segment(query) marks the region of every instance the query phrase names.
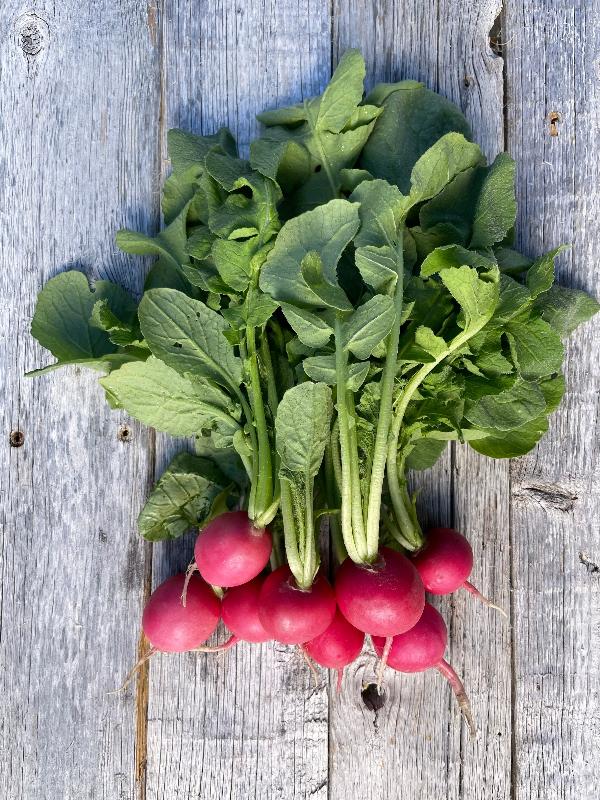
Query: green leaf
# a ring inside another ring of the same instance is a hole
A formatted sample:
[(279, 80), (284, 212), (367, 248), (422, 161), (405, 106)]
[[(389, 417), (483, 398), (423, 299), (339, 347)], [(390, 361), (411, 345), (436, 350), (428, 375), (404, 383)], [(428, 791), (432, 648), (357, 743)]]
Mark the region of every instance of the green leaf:
[(503, 432), (500, 436), (491, 433), (487, 437), (469, 440), (470, 447), (482, 455), (494, 458), (514, 458), (522, 456), (531, 450), (548, 430), (548, 420), (544, 413), (515, 430)]
[(202, 436), (195, 439), (194, 447), (196, 454), (215, 463), (220, 471), (233, 483), (239, 487), (244, 487), (247, 483), (248, 477), (239, 456), (232, 445), (221, 449), (216, 447), (211, 436)]
[(165, 224), (170, 225), (194, 198), (198, 191), (200, 186), (199, 180), (203, 171), (203, 166), (199, 164), (194, 164), (185, 171), (178, 174), (174, 173), (165, 180), (161, 203)]
[(459, 173), (434, 197), (422, 205), (419, 210), (419, 222), (423, 231), (428, 231), (439, 225), (450, 225), (460, 233), (460, 241), (466, 244), (471, 237), (472, 223), (478, 196), (487, 171), (487, 167), (473, 167)]
[(419, 326), (415, 333), (415, 345), (436, 359), (444, 354), (448, 351), (448, 346), (444, 339), (438, 336), (429, 328), (424, 326)]
[(302, 265), (308, 253), (317, 253), (323, 266), (324, 277), (331, 284), (337, 283), (336, 267), (343, 251), (352, 239), (359, 227), (358, 206), (345, 200), (333, 200), (286, 222), (278, 235), (273, 248), (270, 252), (262, 268), (260, 278), (260, 288), (277, 300), (312, 307), (322, 307), (323, 301), (308, 285), (302, 273)]
[[(373, 128), (380, 109), (370, 105), (357, 106), (362, 98), (362, 84), (365, 70), (362, 56), (356, 51), (347, 51), (341, 59), (329, 85), (322, 96), (308, 100), (299, 105), (260, 114), (258, 119), (269, 126), (261, 138), (280, 153), (282, 144), (292, 141), (310, 154), (312, 171), (309, 176), (286, 201), (286, 212), (288, 217), (321, 204), (332, 198), (338, 198), (342, 183), (342, 171), (353, 167)], [(262, 159), (264, 165), (266, 145), (261, 145)], [(277, 170), (278, 180), (282, 172), (280, 164)]]
[(360, 360), (369, 358), (378, 345), (387, 337), (393, 325), (395, 317), (395, 311), (393, 299), (386, 295), (376, 295), (355, 310), (342, 326), (342, 347), (348, 350)]
[(500, 271), (512, 275), (518, 275), (530, 267), (532, 263), (530, 259), (517, 251), (508, 247), (502, 247), (495, 248), (494, 252)]
[(152, 355), (147, 361), (127, 364), (99, 381), (120, 408), (125, 409), (131, 416), (156, 429), (177, 436), (190, 436), (204, 430), (211, 430), (217, 426), (226, 434), (232, 437), (239, 426), (233, 416), (239, 416), (239, 412), (232, 401), (221, 389), (205, 380), (184, 377)]
[(404, 194), (408, 193), (412, 169), (419, 158), (441, 137), (451, 131), (456, 131), (469, 138), (471, 132), (463, 115), (457, 107), (444, 98), (414, 81), (404, 81), (396, 84), (380, 84), (368, 95), (366, 102), (383, 107), (383, 111), (361, 155), (360, 166), (369, 171), (375, 177), (384, 178), (391, 183), (397, 185)]
[(366, 73), (364, 60), (359, 50), (347, 50), (343, 55), (331, 79), (322, 96), (319, 106), (316, 124), (319, 129), (337, 133), (341, 132), (357, 109), (362, 100), (364, 79)]
[(411, 183), (409, 199), (411, 206), (436, 196), (457, 174), (463, 171), (480, 165), (483, 160), (483, 156), (478, 146), (465, 138), (461, 133), (447, 133), (430, 147), (419, 159), (415, 164), (411, 173)]
[(223, 334), (227, 327), (226, 321), (218, 314), (199, 301), (191, 299), (182, 293), (169, 289), (158, 289), (146, 292), (139, 306), (139, 316), (142, 332), (153, 354), (183, 375), (190, 373), (197, 377), (206, 377), (223, 386), (237, 390), (241, 382), (241, 363)]
[(108, 335), (111, 342), (116, 346), (141, 345), (141, 332), (137, 323), (135, 310), (130, 313), (127, 320), (121, 320), (111, 309), (107, 298), (99, 300), (94, 304), (90, 318), (90, 324), (99, 329), (105, 331)]
[(138, 518), (138, 531), (147, 541), (156, 541), (179, 538), (191, 527), (202, 527), (207, 521), (215, 500), (230, 483), (212, 461), (186, 453), (179, 453), (171, 462), (152, 491)]
[(426, 257), (421, 266), (420, 275), (424, 278), (429, 277), (439, 272), (444, 269), (452, 267), (469, 266), (479, 269), (484, 269), (488, 270), (494, 268), (495, 261), (474, 251), (468, 250), (459, 245), (453, 244), (436, 248)]
[(339, 286), (329, 282), (325, 276), (322, 259), (318, 252), (313, 251), (306, 254), (301, 263), (301, 273), (304, 280), (310, 289), (318, 299), (320, 306), (343, 311), (350, 311), (352, 306), (343, 290)]
[(505, 238), (508, 232), (514, 226), (517, 210), (514, 186), (515, 180), (515, 161), (506, 153), (500, 153), (488, 170), (480, 192), (478, 196), (474, 214), (470, 247), (483, 249), (491, 247)]
[(511, 387), (497, 394), (488, 394), (481, 397), (470, 405), (465, 411), (465, 416), (468, 421), (479, 428), (498, 431), (511, 431), (524, 425), (535, 419), (545, 412), (546, 402), (543, 394), (537, 384), (518, 379)]
[(465, 316), (465, 330), (470, 330), (482, 327), (492, 316), (498, 302), (499, 288), (497, 280), (482, 280), (478, 275), (476, 270), (466, 266), (444, 269), (439, 274), (442, 281), (450, 293), (462, 308)]
[(227, 128), (220, 128), (216, 134), (209, 136), (200, 136), (178, 129), (172, 129), (168, 131), (167, 138), (168, 154), (175, 174), (182, 173), (195, 166), (203, 163), (206, 156), (210, 151), (215, 149), (220, 152), (234, 156), (238, 155), (235, 141)]
[(139, 356), (135, 353), (123, 352), (121, 353), (109, 353), (96, 358), (69, 359), (59, 361), (41, 368), (29, 371), (25, 373), (26, 377), (38, 377), (63, 367), (70, 366), (82, 367), (105, 373), (109, 373), (113, 370), (117, 370), (126, 363), (139, 361)]
[(393, 249), (387, 245), (381, 247), (367, 246), (358, 248), (355, 253), (356, 265), (365, 283), (378, 293), (392, 293), (398, 278), (397, 267), (397, 255)]
[(424, 470), (433, 467), (444, 451), (447, 445), (447, 441), (427, 438), (422, 438), (416, 441), (412, 449), (406, 459), (406, 465), (407, 469), (418, 470)]
[(292, 141), (285, 141), (276, 142), (266, 139), (258, 139), (250, 144), (250, 161), (252, 168), (274, 181), (278, 183), (285, 195), (290, 194), (300, 186), (308, 181), (312, 173), (310, 152), (303, 144)]
[(536, 298), (541, 294), (547, 292), (552, 286), (554, 282), (554, 263), (557, 255), (568, 248), (565, 246), (560, 246), (551, 251), (540, 258), (535, 260), (526, 272), (526, 284), (532, 297)]
[[(337, 382), (337, 376), (335, 358), (334, 354), (319, 356), (313, 356), (305, 359), (302, 364), (304, 371), (308, 377), (315, 381), (324, 383), (331, 386), (335, 386)], [(349, 391), (357, 391), (364, 382), (368, 374), (370, 365), (368, 361), (348, 364), (348, 370), (347, 387)]]
[(333, 406), (330, 388), (322, 383), (305, 382), (290, 389), (285, 393), (278, 407), (275, 424), (276, 444), (282, 467), (292, 473), (300, 473), (308, 478), (314, 478), (319, 470), (326, 446), (329, 440), (331, 419)]
[(333, 329), (319, 316), (309, 311), (287, 303), (281, 303), (281, 307), (284, 315), (287, 321), (297, 335), (301, 342), (308, 347), (317, 349), (325, 346), (328, 342), (333, 333)]
[(600, 304), (592, 297), (584, 291), (554, 285), (546, 292), (538, 297), (534, 304), (534, 310), (538, 313), (564, 338), (571, 334), (579, 325), (588, 320), (600, 310)]
[(518, 318), (511, 321), (507, 327), (509, 341), (514, 360), (521, 375), (527, 379), (532, 379), (544, 377), (560, 371), (564, 355), (564, 348), (559, 334), (546, 322), (542, 319), (524, 319)]
[(135, 303), (128, 293), (117, 285), (106, 281), (97, 281), (91, 289), (85, 274), (77, 271), (62, 272), (48, 281), (38, 295), (35, 311), (31, 324), (31, 334), (61, 362), (70, 362), (96, 359), (115, 352), (117, 347), (110, 339), (107, 332), (96, 327), (90, 322), (94, 306), (98, 301), (105, 301), (108, 309), (119, 318), (127, 320), (133, 319), (136, 309)]
[(256, 243), (254, 239), (243, 241), (216, 239), (212, 247), (212, 257), (215, 265), (224, 283), (237, 292), (246, 292), (252, 275), (252, 260), (256, 252)]

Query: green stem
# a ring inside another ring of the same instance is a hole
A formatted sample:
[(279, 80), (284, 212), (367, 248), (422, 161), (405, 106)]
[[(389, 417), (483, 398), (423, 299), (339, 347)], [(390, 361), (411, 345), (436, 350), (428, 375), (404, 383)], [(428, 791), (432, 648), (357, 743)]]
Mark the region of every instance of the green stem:
[(366, 555), (366, 543), (359, 540), (357, 533), (353, 528), (353, 506), (355, 502), (361, 503), (360, 495), (356, 498), (353, 491), (353, 463), (358, 460), (353, 457), (350, 430), (350, 422), (347, 404), (347, 355), (341, 344), (341, 329), (342, 321), (337, 314), (335, 324), (336, 350), (337, 408), (341, 463), (341, 481), (340, 485), (341, 505), (341, 522), (343, 539), (351, 558), (359, 563), (364, 562)]
[(306, 481), (305, 488), (304, 531), (305, 531), (303, 561), (303, 588), (309, 587), (312, 583), (317, 567), (317, 557), (315, 537), (315, 528), (313, 512), (313, 479), (309, 477)]
[(303, 580), (303, 565), (299, 553), (299, 544), (297, 536), (293, 504), (293, 499), (290, 484), (286, 481), (281, 481), (281, 508), (284, 531), (284, 539), (286, 555), (289, 566), (297, 582)]
[(251, 402), (258, 442), (258, 466), (253, 507), (250, 515), (252, 519), (258, 518), (272, 502), (273, 492), (273, 479), (271, 453), (271, 446), (266, 419), (256, 348), (254, 327), (248, 326), (246, 330), (246, 339), (250, 377), (251, 395)]
[[(424, 365), (410, 378), (400, 396), (400, 400), (395, 409), (388, 443), (387, 458), (387, 470), (388, 486), (396, 519), (407, 523), (406, 514), (407, 510), (406, 499), (408, 495), (406, 491), (404, 474), (401, 481), (398, 476), (398, 454), (399, 438), (402, 425), (407, 408), (416, 390), (427, 376), (450, 355), (459, 349), (485, 325), (488, 320), (483, 320), (480, 324), (464, 330), (451, 341), (446, 349), (431, 362)], [(418, 547), (422, 541), (422, 536), (412, 521), (407, 529), (402, 528), (403, 535), (414, 536)], [(400, 463), (405, 464), (403, 458)]]
[[(324, 463), (325, 491), (329, 508), (339, 508), (340, 501), (333, 460), (333, 448), (331, 439), (325, 450)], [(330, 514), (328, 521), (333, 547), (335, 558), (338, 564), (342, 563), (348, 556), (344, 543), (337, 514)]]
[(388, 440), (393, 414), (393, 397), (401, 323), (403, 299), (403, 222), (399, 228), (396, 255), (397, 277), (394, 296), (394, 306), (395, 314), (394, 323), (388, 337), (385, 362), (381, 382), (381, 393), (377, 429), (371, 471), (366, 519), (367, 557), (372, 561), (377, 555), (378, 550), (381, 498), (385, 471)]

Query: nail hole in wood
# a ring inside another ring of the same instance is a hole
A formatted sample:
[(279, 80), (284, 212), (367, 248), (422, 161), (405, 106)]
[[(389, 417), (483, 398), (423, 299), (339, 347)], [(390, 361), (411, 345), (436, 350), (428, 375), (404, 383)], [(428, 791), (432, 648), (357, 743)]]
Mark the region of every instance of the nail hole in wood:
[(127, 442), (131, 440), (131, 430), (125, 425), (121, 425), (117, 433), (117, 437), (119, 441), (123, 442)]
[(473, 80), (470, 76), (466, 75), (465, 74), (463, 81), (465, 88), (469, 88), (472, 84)]
[(549, 130), (550, 135), (555, 137), (559, 135), (557, 124), (561, 120), (560, 115), (557, 111), (553, 111), (549, 113), (548, 118), (550, 127)]
[(371, 683), (362, 689), (361, 695), (363, 702), (368, 710), (375, 712), (379, 710), (384, 706), (386, 699), (386, 695), (384, 689), (379, 689), (375, 683)]
[(10, 446), (17, 448), (21, 447), (24, 443), (25, 436), (23, 432), (19, 430), (11, 431), (9, 438)]

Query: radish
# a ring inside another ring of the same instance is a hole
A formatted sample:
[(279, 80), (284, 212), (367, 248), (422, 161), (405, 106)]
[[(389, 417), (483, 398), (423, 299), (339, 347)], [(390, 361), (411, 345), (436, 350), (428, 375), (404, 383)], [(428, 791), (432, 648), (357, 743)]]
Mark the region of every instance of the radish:
[(268, 641), (272, 638), (263, 626), (259, 618), (258, 609), (260, 591), (263, 583), (262, 578), (257, 578), (247, 583), (228, 590), (222, 601), (222, 617), (225, 624), (234, 635), (234, 639), (257, 643)]
[(342, 613), (350, 623), (363, 632), (379, 636), (390, 637), (404, 632), (413, 627), (421, 616), (425, 602), (424, 588), (418, 573), (412, 563), (404, 555), (385, 547), (380, 550), (378, 559), (372, 564), (358, 564), (347, 558), (342, 564), (337, 574), (335, 586), (337, 602)]
[(256, 528), (245, 511), (235, 511), (222, 514), (212, 520), (200, 533), (196, 541), (194, 552), (197, 567), (204, 580), (215, 586), (232, 587), (241, 585), (253, 579), (264, 569), (270, 558), (272, 547), (271, 533), (265, 528)]
[[(387, 661), (388, 665), (398, 671), (408, 673), (420, 672), (432, 668), (437, 669), (450, 683), (472, 735), (476, 732), (469, 701), (462, 683), (455, 671), (443, 658), (448, 638), (446, 625), (440, 613), (430, 604), (426, 602), (421, 618), (410, 630), (393, 638)], [(379, 637), (372, 637), (374, 647), (380, 657), (383, 653), (386, 640)]]
[(487, 598), (471, 583), (467, 579), (471, 573), (473, 565), (473, 552), (470, 544), (462, 534), (455, 530), (447, 528), (435, 528), (428, 531), (425, 544), (413, 557), (413, 561), (420, 575), (426, 590), (430, 593), (436, 595), (443, 595), (451, 593), (462, 587), (490, 607), (497, 609), (506, 616), (504, 610), (495, 605)]
[(285, 644), (300, 644), (315, 638), (329, 626), (335, 614), (336, 606), (334, 593), (323, 575), (318, 574), (311, 586), (305, 589), (299, 587), (288, 565), (283, 565), (267, 576), (260, 591), (258, 613), (260, 622), (271, 637)]
[(181, 597), (186, 577), (183, 573), (171, 577), (154, 590), (143, 611), (142, 626), (144, 632), (154, 651), (169, 652), (183, 652), (196, 649), (215, 632), (220, 615), (220, 602), (209, 585), (197, 575), (192, 575), (188, 582), (185, 607), (182, 603)]
[(364, 634), (348, 622), (338, 608), (331, 623), (324, 632), (303, 645), (304, 652), (317, 663), (324, 667), (338, 670), (338, 692), (341, 687), (344, 667), (354, 661), (361, 652), (364, 641)]

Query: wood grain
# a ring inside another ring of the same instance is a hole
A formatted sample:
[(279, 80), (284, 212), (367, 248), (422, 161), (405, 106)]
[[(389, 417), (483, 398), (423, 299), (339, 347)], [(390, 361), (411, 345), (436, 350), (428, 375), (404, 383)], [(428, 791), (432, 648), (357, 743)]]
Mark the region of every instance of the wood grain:
[[(450, 629), (449, 659), (465, 679), (479, 726), (479, 737), (472, 743), (463, 730), (447, 686), (438, 675), (402, 676), (389, 672), (385, 682), (388, 692), (383, 708), (371, 712), (360, 699), (360, 691), (366, 680), (372, 680), (372, 658), (367, 657), (359, 669), (354, 669), (343, 696), (332, 701), (330, 797), (345, 798), (357, 788), (361, 797), (384, 798), (396, 796), (399, 781), (410, 798), (507, 798), (510, 794), (510, 732), (511, 682), (510, 639), (508, 626), (460, 593), (450, 602), (438, 603)], [(334, 45), (338, 57), (348, 46), (360, 47), (366, 57), (369, 83), (415, 78), (459, 104), (469, 120), (476, 139), (490, 158), (503, 149), (503, 87), (502, 62), (490, 50), (489, 33), (500, 8), (498, 2), (469, 3), (458, 0), (442, 4), (383, 1), (367, 4), (353, 0), (335, 0)], [(466, 448), (449, 449), (434, 469), (412, 476), (413, 486), (419, 490), (420, 516), (424, 526), (435, 524), (454, 525), (468, 536), (474, 547), (477, 566), (474, 575), (483, 589), (508, 606), (509, 573), (508, 465), (487, 462)], [(363, 767), (365, 751), (375, 753), (377, 769)], [(357, 727), (363, 735), (355, 737)]]
[[(52, 360), (30, 337), (29, 325), (37, 292), (48, 278), (65, 267), (83, 269), (90, 278), (107, 277), (139, 290), (141, 270), (113, 247), (114, 230), (124, 224), (144, 229), (155, 204), (153, 170), (142, 167), (155, 156), (154, 124), (157, 114), (157, 55), (148, 37), (144, 3), (131, 0), (117, 4), (103, 0), (93, 6), (74, 2), (24, 4), (7, 0), (0, 8), (0, 392), (3, 399), (0, 466), (1, 608), (0, 687), (2, 702), (0, 734), (0, 797), (18, 800), (134, 797), (135, 706), (133, 694), (111, 695), (135, 659), (145, 554), (135, 530), (135, 519), (149, 482), (148, 432), (132, 424), (128, 442), (117, 440), (122, 415), (109, 413), (95, 376), (72, 368), (33, 380), (24, 377), (24, 372)], [(9, 430), (24, 433), (24, 445), (9, 447)]]
[[(206, 800), (224, 797), (298, 798), (327, 797), (328, 747), (328, 701), (325, 683), (315, 691), (305, 662), (291, 649), (275, 645), (243, 645), (222, 656), (163, 657), (151, 666), (148, 730), (148, 768), (146, 797), (150, 800), (184, 796)], [(167, 3), (162, 29), (163, 45), (164, 126), (212, 134), (220, 125), (230, 126), (244, 154), (250, 140), (258, 131), (255, 114), (268, 107), (293, 101), (321, 92), (330, 75), (330, 23), (328, 9), (321, 3), (265, 2), (240, 4), (226, 0), (197, 3), (182, 0)], [(173, 545), (155, 545), (153, 571), (155, 583), (189, 563), (193, 549), (193, 535)], [(172, 452), (186, 444), (157, 436), (157, 472), (161, 471)]]
[[(568, 345), (566, 365), (567, 393), (560, 410), (553, 416), (549, 433), (531, 455), (513, 464), (511, 514), (515, 624), (515, 697), (514, 716), (515, 798), (595, 798), (599, 794), (597, 769), (600, 744), (599, 650), (600, 646), (600, 510), (598, 432), (600, 322), (596, 318), (573, 336)], [(508, 147), (519, 163), (520, 240), (526, 252), (539, 253), (565, 241), (573, 246), (559, 258), (558, 275), (561, 283), (586, 289), (598, 297), (600, 290), (598, 219), (599, 148), (598, 109), (598, 48), (600, 44), (600, 3), (544, 2), (531, 3), (526, 10), (514, 2), (506, 10), (508, 117)], [(550, 134), (550, 114), (558, 115), (555, 137)]]

